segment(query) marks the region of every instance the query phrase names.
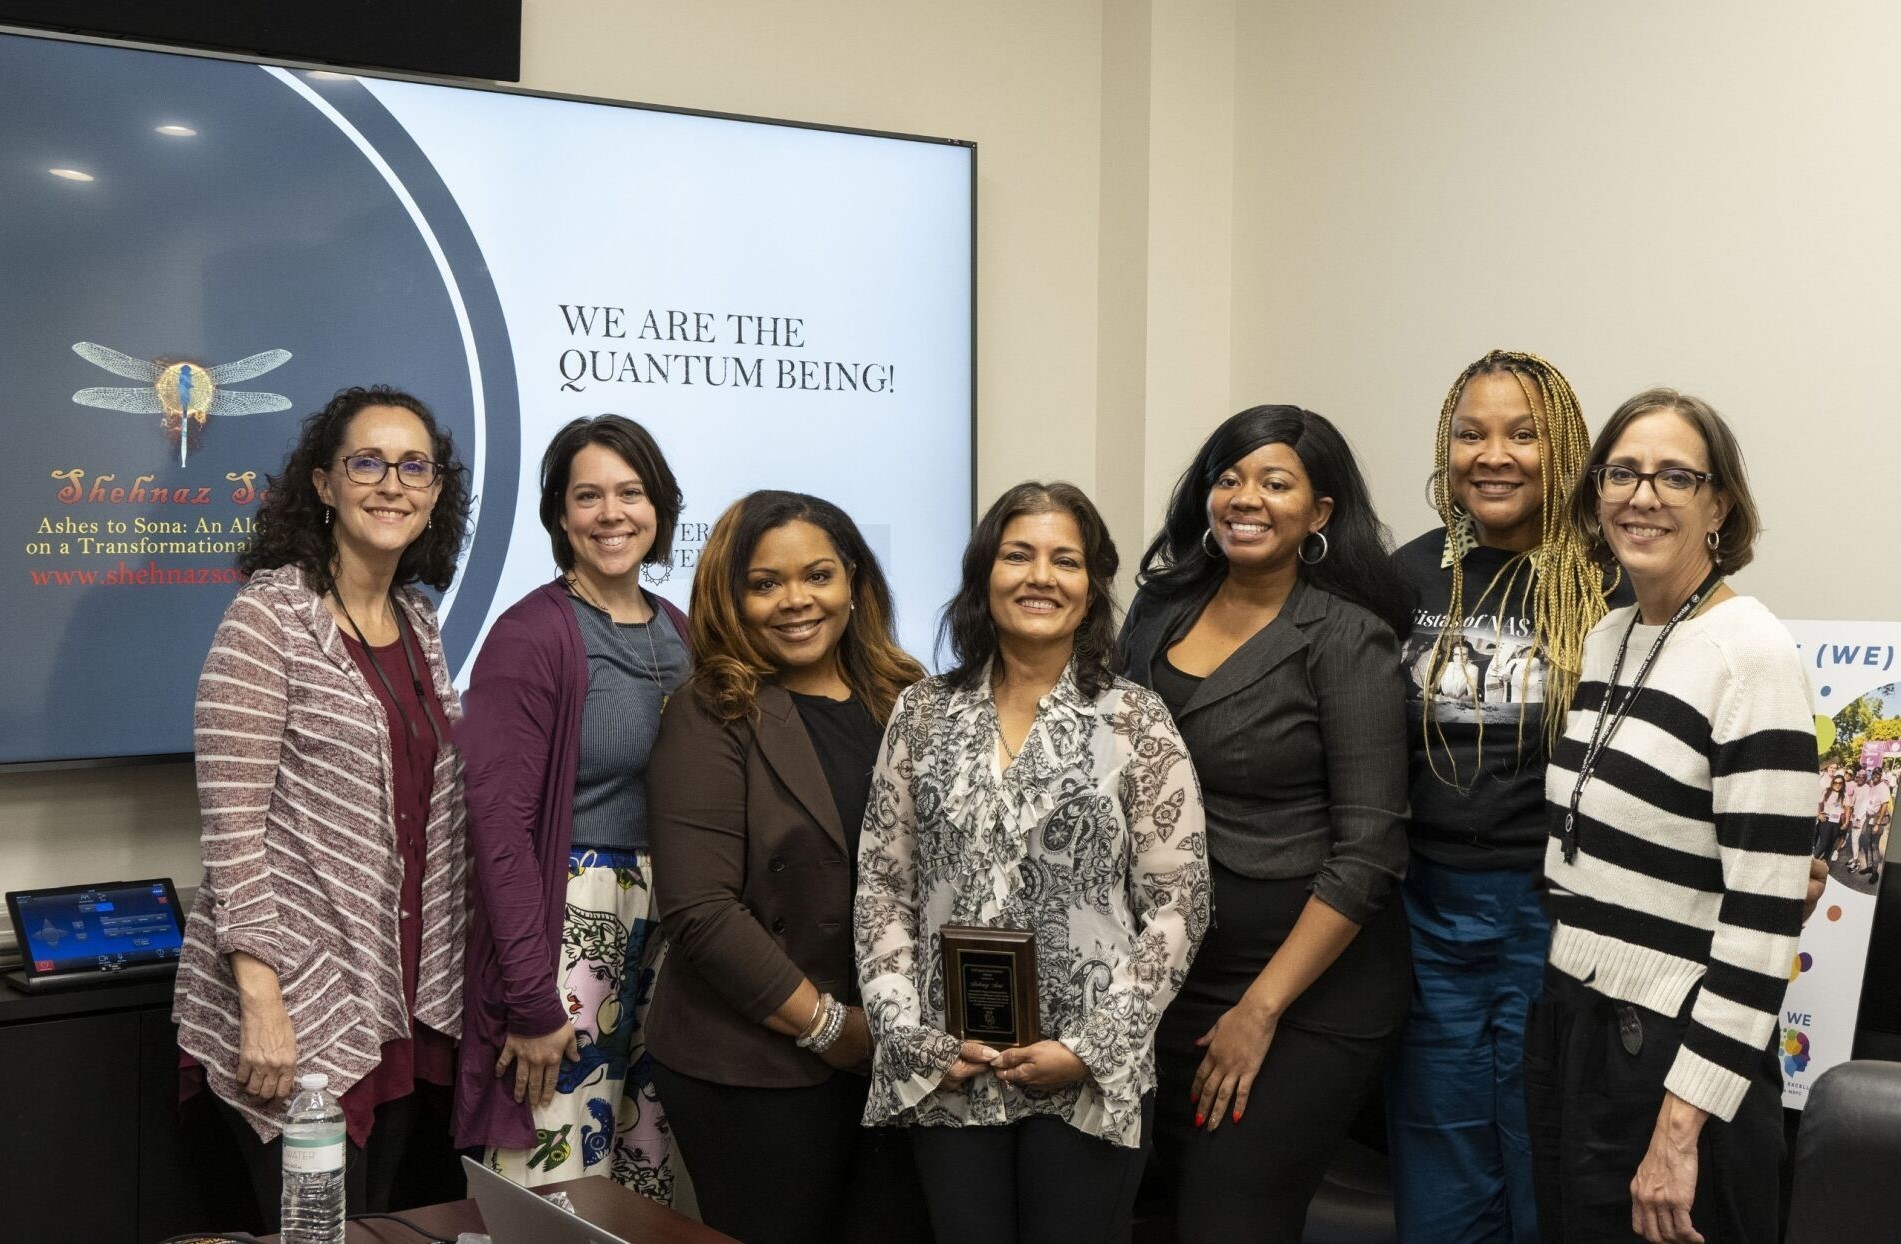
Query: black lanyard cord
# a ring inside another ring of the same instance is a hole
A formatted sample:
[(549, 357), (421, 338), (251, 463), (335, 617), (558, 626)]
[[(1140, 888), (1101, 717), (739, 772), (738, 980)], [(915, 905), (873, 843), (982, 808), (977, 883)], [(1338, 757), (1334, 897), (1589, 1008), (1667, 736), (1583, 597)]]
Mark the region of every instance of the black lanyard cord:
[[(404, 612), (392, 593), (390, 600), (391, 609), (397, 623), (398, 638), (418, 704), (431, 729), (437, 749), (441, 748), (443, 742), (441, 728), (429, 708), (423, 682), (411, 646), (411, 632)], [(418, 727), (405, 709), (379, 659), (345, 604), (339, 591), (333, 590), (333, 596), (370, 661), (371, 666), (388, 695), (411, 740), (419, 740), (420, 734)]]
[(1723, 576), (1719, 569), (1713, 570), (1667, 620), (1614, 713), (1611, 704), (1626, 657), (1631, 637), (1641, 617), (1641, 607), (1634, 607), (1631, 621), (1620, 644), (1570, 800), (1561, 837), (1562, 856), (1565, 863), (1574, 863), (1579, 849), (1578, 813), (1582, 796), (1600, 758), (1629, 714), (1665, 642), (1678, 624), (1693, 614), (1704, 600), (1721, 584)]

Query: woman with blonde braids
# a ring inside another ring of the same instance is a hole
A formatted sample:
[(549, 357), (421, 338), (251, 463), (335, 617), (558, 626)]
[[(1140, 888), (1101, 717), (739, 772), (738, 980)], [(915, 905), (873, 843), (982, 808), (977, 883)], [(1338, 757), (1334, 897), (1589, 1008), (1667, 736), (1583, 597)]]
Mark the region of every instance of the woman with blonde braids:
[(1607, 611), (1605, 574), (1564, 520), (1566, 500), (1591, 445), (1575, 394), (1561, 372), (1537, 355), (1495, 349), (1466, 368), (1445, 397), (1438, 424), (1431, 498), (1445, 524), (1398, 549), (1393, 561), (1417, 595), (1415, 623), (1403, 654), (1410, 722), (1411, 856), (1402, 891), (1411, 927), (1416, 980), (1411, 1013), (1389, 1079), (1387, 1098), (1398, 1228), (1402, 1241), (1537, 1239), (1521, 1065), (1527, 1008), (1540, 991), (1549, 927), (1539, 896), (1545, 837), (1544, 774), (1548, 748), (1561, 732), (1579, 675), (1583, 637)]

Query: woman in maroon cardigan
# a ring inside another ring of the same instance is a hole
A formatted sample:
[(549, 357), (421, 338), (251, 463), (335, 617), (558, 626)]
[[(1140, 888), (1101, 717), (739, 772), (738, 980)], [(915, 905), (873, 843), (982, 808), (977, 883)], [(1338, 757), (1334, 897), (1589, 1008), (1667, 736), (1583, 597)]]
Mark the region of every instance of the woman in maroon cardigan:
[(469, 817), (476, 879), (464, 992), (466, 1011), (454, 1122), (457, 1147), (483, 1149), (486, 1165), (528, 1186), (588, 1174), (607, 1174), (660, 1201), (671, 1199), (670, 1142), (648, 1079), (638, 1017), (651, 871), (646, 838), (646, 762), (666, 699), (691, 673), (685, 615), (639, 586), (642, 566), (667, 563), (681, 494), (660, 450), (643, 427), (618, 415), (572, 421), (556, 435), (542, 461), (540, 515), (562, 575), (514, 604), (496, 620), (476, 661), (457, 740), (466, 756)]

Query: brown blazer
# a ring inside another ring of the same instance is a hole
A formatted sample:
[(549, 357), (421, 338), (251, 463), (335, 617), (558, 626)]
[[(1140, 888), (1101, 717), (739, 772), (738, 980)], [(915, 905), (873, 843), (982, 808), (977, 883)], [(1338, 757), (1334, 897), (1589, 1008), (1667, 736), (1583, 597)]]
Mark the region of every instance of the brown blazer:
[(851, 928), (852, 870), (830, 785), (790, 695), (768, 683), (758, 689), (756, 721), (719, 722), (688, 685), (669, 699), (648, 764), (649, 834), (653, 868), (653, 900), (664, 937), (646, 1023), (646, 1044), (653, 1057), (673, 1071), (723, 1084), (754, 1087), (801, 1087), (823, 1082), (834, 1072), (822, 1060), (760, 1022), (785, 1002), (803, 977), (844, 1001), (855, 982)]

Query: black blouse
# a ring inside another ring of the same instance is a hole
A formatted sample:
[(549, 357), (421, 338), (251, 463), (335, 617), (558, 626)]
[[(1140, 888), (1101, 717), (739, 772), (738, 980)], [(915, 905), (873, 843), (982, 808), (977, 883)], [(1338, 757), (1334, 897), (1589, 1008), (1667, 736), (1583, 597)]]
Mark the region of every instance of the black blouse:
[(836, 700), (793, 692), (789, 692), (824, 771), (843, 828), (849, 858), (856, 864), (860, 832), (867, 805), (872, 774), (884, 731), (858, 699)]

